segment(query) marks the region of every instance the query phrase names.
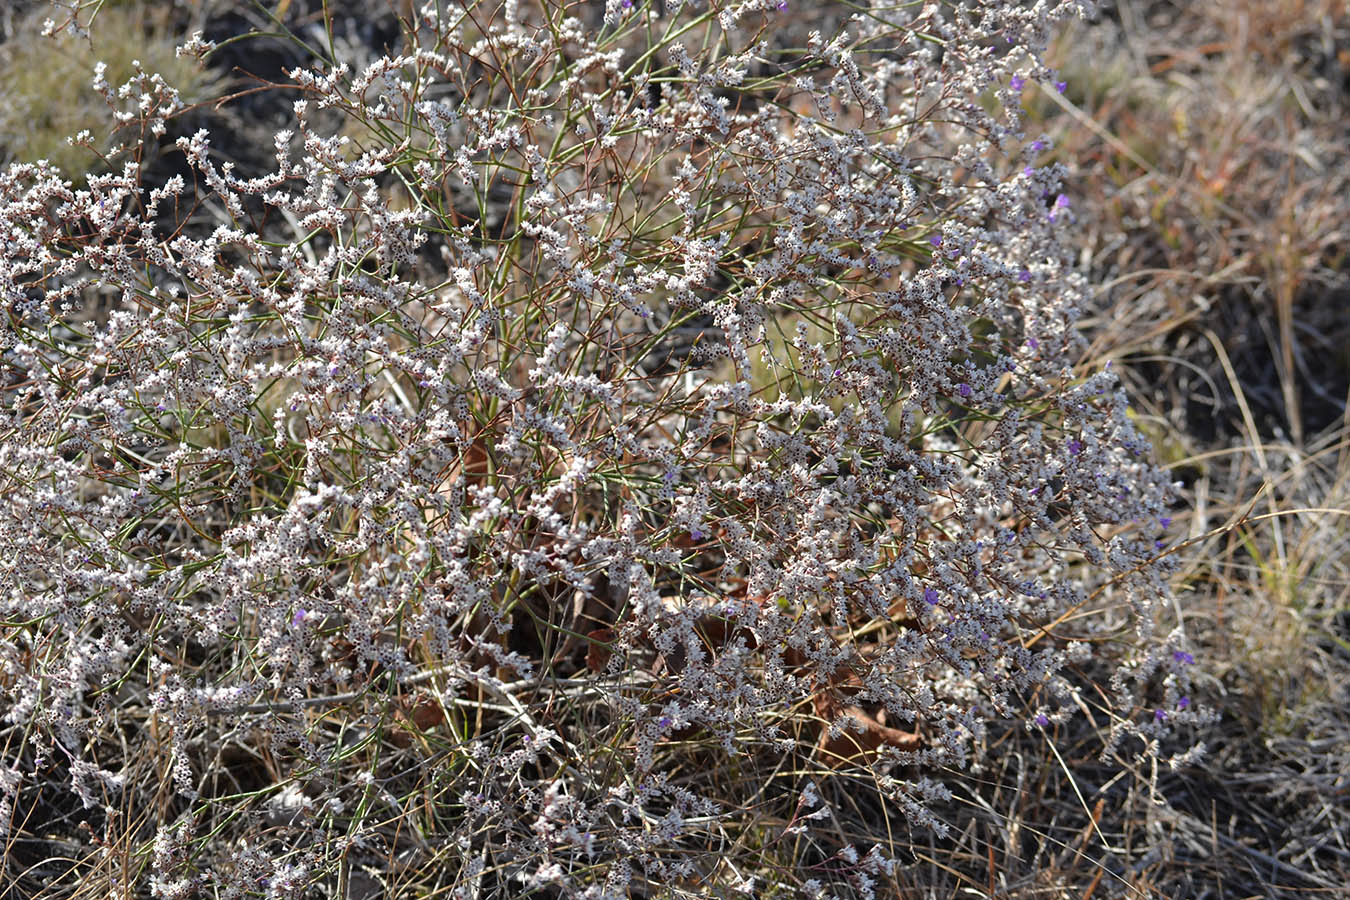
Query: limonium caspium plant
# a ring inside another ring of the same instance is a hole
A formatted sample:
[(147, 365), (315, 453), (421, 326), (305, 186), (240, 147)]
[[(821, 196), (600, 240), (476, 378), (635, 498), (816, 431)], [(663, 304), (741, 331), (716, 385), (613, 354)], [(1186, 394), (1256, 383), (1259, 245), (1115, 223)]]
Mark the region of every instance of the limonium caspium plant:
[[(105, 877), (158, 898), (304, 896), (378, 872), (392, 895), (579, 897), (874, 894), (898, 864), (885, 847), (852, 847), (829, 822), (831, 779), (865, 779), (910, 826), (945, 828), (935, 809), (997, 721), (1044, 729), (1090, 708), (1107, 732), (1104, 750), (1156, 753), (1171, 727), (1195, 720), (1181, 635), (1158, 628), (1170, 606), (1165, 521), (1171, 492), (1108, 369), (1082, 376), (1074, 324), (1088, 288), (1062, 238), (1075, 224), (1063, 170), (1018, 120), (1022, 91), (1057, 87), (1039, 56), (1057, 21), (1083, 11), (1081, 2), (844, 5), (823, 35), (786, 3), (464, 2), (421, 6), (399, 52), (352, 69), (336, 59), (295, 70), (294, 126), (276, 135), (273, 171), (237, 176), (204, 130), (177, 140), (185, 174), (146, 183), (140, 149), (166, 132), (181, 101), (153, 72), (102, 90), (124, 122), (111, 170), (78, 189), (46, 162), (12, 165), (0, 178), (3, 381), (0, 674), (6, 735), (0, 781), (4, 829), (25, 786), (54, 784), (127, 841)], [(1106, 673), (1089, 693), (1075, 673)]]

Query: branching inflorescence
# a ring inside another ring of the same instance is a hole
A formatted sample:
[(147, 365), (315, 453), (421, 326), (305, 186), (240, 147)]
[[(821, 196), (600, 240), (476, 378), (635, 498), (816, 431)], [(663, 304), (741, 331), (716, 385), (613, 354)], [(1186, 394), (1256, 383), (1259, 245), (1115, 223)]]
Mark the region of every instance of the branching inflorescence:
[[(1129, 738), (1153, 753), (1169, 729), (1194, 719), (1180, 637), (1154, 633), (1169, 604), (1167, 547), (1157, 542), (1171, 493), (1108, 370), (1082, 376), (1074, 321), (1088, 287), (1061, 239), (1074, 222), (1061, 167), (1019, 127), (1020, 92), (1056, 82), (1038, 56), (1055, 24), (1081, 2), (844, 5), (835, 34), (809, 33), (786, 3), (531, 3), (428, 3), (407, 26), (403, 51), (352, 71), (340, 63), (295, 70), (294, 128), (276, 135), (276, 168), (246, 179), (221, 162), (206, 131), (177, 140), (191, 174), (145, 184), (136, 152), (79, 191), (46, 163), (13, 165), (0, 178), (4, 306), (0, 679), (10, 740), (2, 796), (58, 767), (87, 808), (109, 806), (138, 779), (166, 779), (135, 868), (156, 897), (290, 895), (348, 876), (354, 858), (378, 859), (392, 879), (408, 853), (458, 896), (709, 896), (770, 878), (785, 889), (870, 894), (896, 862), (837, 842), (815, 783), (862, 774), (915, 824), (944, 828), (932, 807), (996, 721), (1045, 727), (1092, 705), (1105, 711), (1108, 750)], [(174, 106), (170, 87), (148, 76), (110, 96), (150, 135)], [(692, 766), (725, 771), (721, 781), (688, 778)], [(230, 774), (250, 758), (268, 777)]]

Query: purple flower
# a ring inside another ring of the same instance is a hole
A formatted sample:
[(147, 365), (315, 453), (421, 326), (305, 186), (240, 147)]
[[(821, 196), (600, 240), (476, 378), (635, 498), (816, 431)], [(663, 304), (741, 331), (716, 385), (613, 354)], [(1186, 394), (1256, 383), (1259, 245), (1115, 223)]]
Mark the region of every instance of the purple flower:
[(1049, 719), (1044, 713), (1038, 713), (1035, 718), (1035, 723), (1041, 727), (1045, 727), (1049, 725)]
[(1026, 343), (1027, 347), (1034, 350), (1039, 348), (1039, 342), (1034, 338), (1029, 338)]
[(1083, 448), (1082, 442), (1076, 439), (1071, 439), (1068, 444), (1068, 449), (1070, 454), (1075, 456), (1080, 454)]
[(935, 247), (939, 247), (942, 245), (943, 239), (941, 235), (934, 235), (929, 238), (929, 243)]
[(1033, 152), (1041, 152), (1045, 149), (1046, 145), (1043, 140), (1037, 139), (1030, 145)]
[(662, 716), (658, 723), (659, 727), (662, 729), (668, 729), (672, 726), (673, 722), (672, 718), (668, 716)]
[(930, 605), (937, 605), (939, 598), (939, 594), (934, 588), (930, 587), (924, 590), (923, 600)]
[(291, 623), (293, 627), (299, 627), (305, 619), (307, 615), (307, 611), (303, 608), (298, 608), (293, 617)]
[(1155, 720), (1159, 722), (1163, 722), (1167, 720), (1168, 717), (1166, 712), (1161, 709), (1156, 709), (1154, 715)]
[[(1023, 269), (1019, 275), (1019, 280), (1023, 282), (1031, 282), (1032, 276), (1029, 270)], [(1030, 344), (1033, 342), (1029, 341), (1028, 343)]]
[(1018, 92), (1022, 91), (1025, 85), (1025, 79), (1018, 75), (1013, 75), (1010, 84), (1013, 90)]
[(1173, 651), (1174, 660), (1180, 664), (1187, 665), (1194, 664), (1194, 658), (1190, 653), (1180, 650)]
[(1063, 94), (1067, 87), (1067, 81), (1058, 81), (1054, 83), (1058, 93)]
[(1035, 171), (1034, 167), (1029, 165), (1023, 168), (1023, 174), (1028, 177), (1034, 176)]
[(1159, 521), (1160, 526), (1164, 529), (1166, 529), (1170, 527), (1173, 521), (1171, 517), (1162, 517)]
[(1153, 543), (1155, 543), (1155, 549), (1160, 550), (1164, 549), (1167, 543), (1161, 540), (1158, 540)]
[(692, 540), (697, 541), (701, 541), (705, 536), (705, 532), (699, 528), (692, 528), (689, 533)]
[(622, 0), (622, 4), (621, 4), (624, 9), (631, 9), (633, 5), (633, 0)]
[(972, 395), (972, 388), (966, 383), (961, 383), (958, 387), (958, 391), (961, 397), (968, 398)]
[(1190, 704), (1190, 700), (1188, 696), (1183, 696), (1178, 699), (1177, 707), (1179, 710), (1183, 710), (1187, 708)]
[(777, 9), (781, 12), (786, 12), (788, 9), (788, 5), (787, 0), (781, 0), (777, 5)]
[(1068, 196), (1062, 193), (1057, 196), (1052, 208), (1048, 215), (1048, 219), (1052, 222), (1056, 221), (1060, 210), (1066, 209), (1071, 205)]

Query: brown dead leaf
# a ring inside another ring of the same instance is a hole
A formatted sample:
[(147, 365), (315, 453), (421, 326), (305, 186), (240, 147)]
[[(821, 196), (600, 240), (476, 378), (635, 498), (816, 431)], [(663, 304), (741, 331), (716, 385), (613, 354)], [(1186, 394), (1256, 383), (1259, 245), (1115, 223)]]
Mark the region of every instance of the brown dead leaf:
[(589, 645), (586, 657), (586, 664), (588, 669), (593, 672), (599, 672), (606, 667), (612, 655), (609, 644), (617, 637), (612, 628), (605, 627), (592, 630), (587, 635)]
[(398, 724), (390, 736), (391, 741), (400, 748), (406, 748), (411, 745), (414, 735), (427, 731), (444, 723), (446, 719), (444, 710), (439, 702), (427, 692), (420, 692), (414, 696), (401, 698), (397, 710)]
[(821, 762), (836, 768), (854, 762), (870, 762), (878, 753), (881, 748), (888, 746), (907, 751), (918, 750), (922, 744), (922, 738), (917, 734), (886, 726), (857, 706), (843, 707), (840, 713), (849, 715), (861, 725), (861, 732), (847, 729), (837, 736), (831, 737), (829, 723), (838, 718), (838, 714), (828, 718), (822, 717), (819, 746)]
[[(843, 700), (835, 685), (850, 693), (862, 683), (848, 667), (841, 667), (830, 684), (819, 690), (813, 700), (821, 732), (818, 744), (820, 760), (827, 765), (836, 768), (852, 763), (866, 763), (871, 761), (883, 747), (889, 746), (905, 751), (918, 750), (922, 745), (922, 739), (918, 734), (890, 727), (884, 723), (884, 709), (875, 716), (860, 707)], [(850, 728), (835, 736), (830, 735), (830, 725), (844, 715), (852, 716), (860, 730)]]

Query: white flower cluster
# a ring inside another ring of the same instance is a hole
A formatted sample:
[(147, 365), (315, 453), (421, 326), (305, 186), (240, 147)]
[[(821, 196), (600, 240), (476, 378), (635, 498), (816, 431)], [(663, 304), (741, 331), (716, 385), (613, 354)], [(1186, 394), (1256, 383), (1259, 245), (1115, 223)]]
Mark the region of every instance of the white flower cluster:
[[(1114, 679), (1116, 737), (1162, 738), (1154, 704), (1170, 702), (1167, 725), (1193, 720), (1178, 637), (1152, 637), (1169, 592), (1159, 534), (1170, 491), (1109, 372), (1077, 377), (1074, 323), (1087, 287), (1063, 245), (1062, 170), (1026, 148), (1014, 97), (1028, 79), (1054, 80), (1038, 56), (1055, 24), (1082, 3), (878, 5), (834, 35), (768, 40), (787, 4), (606, 3), (601, 28), (579, 20), (576, 5), (522, 2), (424, 8), (404, 50), (363, 69), (296, 70), (295, 128), (276, 135), (277, 170), (241, 178), (202, 131), (177, 142), (198, 177), (142, 186), (134, 163), (77, 191), (46, 165), (14, 165), (0, 176), (3, 420), (0, 424), (0, 689), (7, 722), (71, 759), (72, 788), (86, 804), (129, 784), (88, 759), (107, 709), (117, 708), (171, 771), (180, 798), (219, 827), (161, 827), (151, 893), (290, 896), (352, 856), (394, 859), (400, 815), (462, 851), (456, 896), (547, 888), (567, 897), (621, 897), (635, 881), (752, 892), (756, 877), (733, 857), (745, 811), (674, 776), (675, 762), (806, 753), (817, 767), (871, 766), (889, 801), (917, 823), (940, 827), (941, 783), (888, 773), (965, 766), (990, 721), (1070, 714), (1078, 689), (1060, 671), (1097, 633), (1136, 628), (1142, 650)], [(836, 844), (837, 890), (873, 896), (896, 862)], [(173, 93), (144, 72), (114, 93), (156, 133), (173, 110)], [(267, 763), (269, 790), (230, 789), (212, 741)], [(829, 843), (822, 789), (804, 781), (788, 833)], [(299, 791), (291, 822), (254, 832), (283, 791)], [(0, 759), (3, 804), (26, 774)], [(797, 885), (808, 895), (828, 888), (805, 869)], [(257, 811), (225, 816), (222, 804), (256, 802)]]

